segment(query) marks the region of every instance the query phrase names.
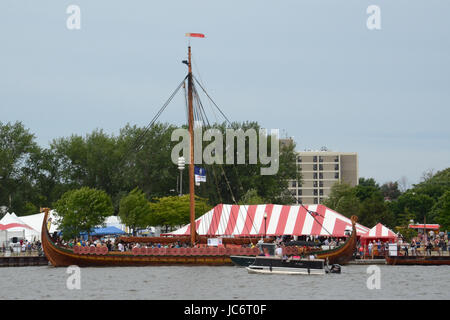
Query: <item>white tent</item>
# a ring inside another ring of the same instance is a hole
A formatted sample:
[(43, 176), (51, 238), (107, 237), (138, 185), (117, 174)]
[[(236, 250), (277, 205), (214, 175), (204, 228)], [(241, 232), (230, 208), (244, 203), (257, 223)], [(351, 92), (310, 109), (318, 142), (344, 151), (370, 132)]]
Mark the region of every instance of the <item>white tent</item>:
[(24, 235), (26, 240), (30, 241), (39, 240), (40, 238), (40, 232), (36, 230), (24, 222), (13, 213), (11, 214), (7, 213), (0, 221), (0, 230), (5, 230), (9, 233), (8, 237), (8, 241), (11, 234), (15, 233), (16, 234), (22, 232)]
[[(36, 214), (24, 216), (21, 216), (19, 219), (34, 229), (40, 232), (41, 232), (42, 225), (45, 213), (40, 213)], [(49, 211), (49, 217), (52, 218), (52, 223), (50, 227), (50, 233), (54, 233), (53, 232), (58, 230), (59, 225), (58, 225), (54, 210)]]

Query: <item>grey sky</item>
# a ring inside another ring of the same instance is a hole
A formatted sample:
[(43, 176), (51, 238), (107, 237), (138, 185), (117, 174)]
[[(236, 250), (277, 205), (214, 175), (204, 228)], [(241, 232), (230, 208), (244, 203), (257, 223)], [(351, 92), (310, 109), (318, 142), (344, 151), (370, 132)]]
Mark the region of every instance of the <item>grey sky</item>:
[[(128, 123), (145, 126), (183, 78), (187, 70), (180, 60), (186, 59), (187, 41), (185, 32), (200, 32), (206, 34), (206, 39), (191, 40), (197, 77), (201, 78), (210, 94), (230, 119), (237, 121), (256, 120), (265, 128), (278, 128), (282, 134), (294, 137), (298, 150), (315, 149), (325, 146), (334, 151), (358, 152), (360, 176), (375, 178), (380, 184), (406, 176), (410, 183), (417, 183), (425, 169), (442, 170), (450, 165), (450, 18), (450, 0), (388, 0), (228, 1), (194, 0), (186, 1), (27, 0), (1, 0), (0, 5), (0, 122), (20, 120), (35, 134), (40, 145), (45, 146), (54, 138), (91, 132), (98, 127), (115, 134)], [(183, 99), (181, 94), (168, 108), (160, 120), (177, 124), (184, 122)], [(81, 30), (67, 30), (66, 25), (66, 9), (71, 3), (81, 7)], [(366, 26), (366, 8), (371, 4), (381, 7), (381, 30), (369, 31)]]

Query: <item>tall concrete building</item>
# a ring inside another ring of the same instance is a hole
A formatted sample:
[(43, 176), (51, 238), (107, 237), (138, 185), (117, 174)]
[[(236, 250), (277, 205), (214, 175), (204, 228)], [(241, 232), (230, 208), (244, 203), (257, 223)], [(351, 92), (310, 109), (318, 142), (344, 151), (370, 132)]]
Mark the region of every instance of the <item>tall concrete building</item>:
[(289, 190), (296, 200), (296, 203), (309, 204), (317, 204), (322, 202), (330, 193), (331, 187), (336, 183), (346, 183), (356, 187), (359, 179), (358, 172), (358, 158), (357, 153), (350, 153), (326, 151), (306, 151), (302, 152), (297, 152), (296, 162), (297, 166), (297, 170), (302, 174), (302, 182), (300, 186), (296, 181), (289, 181)]

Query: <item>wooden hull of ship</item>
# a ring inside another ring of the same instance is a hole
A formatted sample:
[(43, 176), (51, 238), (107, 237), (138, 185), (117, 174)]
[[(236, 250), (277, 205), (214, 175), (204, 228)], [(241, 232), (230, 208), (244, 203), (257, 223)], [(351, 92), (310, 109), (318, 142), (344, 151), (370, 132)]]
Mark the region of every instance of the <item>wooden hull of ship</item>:
[(450, 265), (450, 256), (400, 256), (394, 257), (390, 256), (386, 256), (386, 263), (390, 265)]
[[(48, 210), (45, 214), (41, 232), (42, 246), (45, 254), (52, 266), (59, 267), (74, 265), (82, 267), (99, 266), (151, 266), (174, 265), (197, 265), (214, 266), (233, 265), (230, 255), (236, 255), (236, 253), (231, 253), (227, 254), (221, 253), (197, 254), (190, 254), (191, 249), (187, 250), (186, 254), (158, 254), (154, 255), (125, 253), (121, 252), (111, 252), (104, 254), (97, 254), (93, 253), (85, 254), (76, 253), (71, 249), (59, 246), (52, 241), (47, 228)], [(315, 254), (318, 259), (328, 259), (328, 264), (345, 264), (352, 258), (356, 245), (356, 224), (357, 218), (353, 215), (352, 220), (353, 227), (352, 234), (342, 246), (331, 250), (315, 252), (310, 252), (307, 254)], [(255, 255), (253, 254), (252, 260)]]
[(209, 255), (189, 254), (181, 255), (177, 254), (145, 255), (117, 252), (111, 252), (104, 254), (98, 254), (94, 253), (85, 254), (75, 253), (74, 250), (59, 246), (53, 242), (48, 232), (47, 223), (48, 212), (46, 210), (41, 233), (41, 238), (43, 250), (47, 258), (53, 267), (64, 267), (72, 265), (76, 265), (80, 267), (115, 266), (151, 266), (174, 265), (205, 265), (210, 266), (233, 265), (229, 256), (225, 254), (217, 255)]
[(181, 265), (185, 266), (188, 265), (206, 265), (211, 266), (215, 265), (219, 266), (224, 265), (232, 265), (230, 258), (226, 256), (201, 256), (186, 255), (182, 256), (172, 255), (138, 255), (114, 253), (108, 253), (104, 255), (92, 254), (75, 254), (72, 250), (63, 248), (56, 247), (56, 246), (50, 249), (47, 247), (44, 251), (47, 258), (53, 267), (64, 267), (72, 265), (76, 265), (80, 267), (98, 267), (105, 266), (109, 267), (118, 266), (146, 266)]

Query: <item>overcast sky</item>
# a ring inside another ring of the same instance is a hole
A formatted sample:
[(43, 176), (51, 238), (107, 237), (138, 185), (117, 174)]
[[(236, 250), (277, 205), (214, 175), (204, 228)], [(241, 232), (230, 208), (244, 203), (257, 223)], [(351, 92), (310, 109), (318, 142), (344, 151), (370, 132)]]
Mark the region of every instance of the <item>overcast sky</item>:
[[(336, 151), (359, 153), (359, 176), (375, 178), (379, 183), (398, 180), (405, 176), (410, 183), (418, 183), (424, 171), (432, 169), (438, 171), (450, 166), (450, 0), (345, 0), (214, 1), (210, 0), (159, 1), (137, 0), (124, 1), (98, 0), (1, 0), (0, 8), (0, 122), (20, 121), (36, 135), (36, 142), (46, 147), (52, 139), (73, 134), (85, 135), (100, 127), (110, 134), (117, 134), (127, 123), (146, 126), (186, 74), (186, 66), (180, 63), (187, 55), (187, 32), (203, 32), (207, 38), (191, 40), (194, 59), (194, 70), (216, 102), (232, 121), (256, 120), (265, 128), (279, 129), (282, 136), (294, 137), (298, 150), (327, 148)], [(167, 109), (160, 119), (175, 124), (185, 122), (184, 101), (180, 94)], [(81, 10), (81, 30), (69, 30), (65, 24), (70, 15), (65, 12), (69, 5), (78, 5)], [(381, 30), (368, 30), (366, 23), (369, 16), (366, 12), (369, 5), (378, 5), (381, 11)]]

